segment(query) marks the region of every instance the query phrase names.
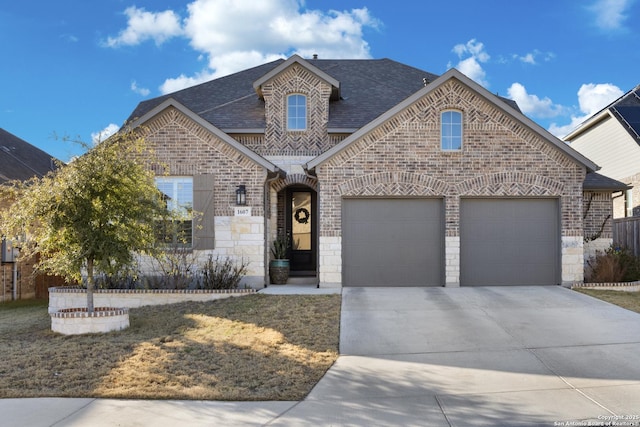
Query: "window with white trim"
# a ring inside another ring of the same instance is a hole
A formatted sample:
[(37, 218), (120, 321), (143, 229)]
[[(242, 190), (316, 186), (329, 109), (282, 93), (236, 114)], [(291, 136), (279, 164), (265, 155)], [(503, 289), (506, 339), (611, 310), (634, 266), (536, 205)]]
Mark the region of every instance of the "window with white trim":
[(305, 95), (297, 94), (292, 94), (287, 97), (287, 129), (291, 131), (297, 131), (306, 130), (307, 126), (307, 98)]
[(193, 242), (193, 177), (157, 177), (155, 181), (165, 203), (168, 211), (172, 214), (172, 219), (159, 221), (157, 225), (158, 227), (159, 238), (162, 243), (169, 246), (191, 247)]
[(462, 114), (460, 111), (452, 110), (448, 110), (441, 113), (441, 149), (444, 151), (458, 151), (462, 149)]

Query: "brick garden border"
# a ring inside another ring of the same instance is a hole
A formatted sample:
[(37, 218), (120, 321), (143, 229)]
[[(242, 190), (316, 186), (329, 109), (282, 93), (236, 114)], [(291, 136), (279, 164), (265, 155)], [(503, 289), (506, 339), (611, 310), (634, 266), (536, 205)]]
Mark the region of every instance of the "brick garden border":
[(572, 289), (577, 288), (587, 289), (606, 290), (612, 290), (630, 292), (636, 292), (640, 291), (640, 281), (633, 282), (623, 282), (601, 283), (575, 283), (572, 285)]

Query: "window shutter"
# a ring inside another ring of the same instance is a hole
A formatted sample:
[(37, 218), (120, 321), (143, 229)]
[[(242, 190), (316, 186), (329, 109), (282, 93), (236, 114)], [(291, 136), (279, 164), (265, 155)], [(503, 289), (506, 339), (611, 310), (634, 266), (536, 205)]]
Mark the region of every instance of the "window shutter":
[(193, 181), (194, 185), (193, 190), (194, 203), (193, 208), (197, 216), (194, 220), (194, 229), (193, 233), (194, 237), (193, 248), (198, 250), (213, 249), (215, 245), (214, 233), (215, 229), (214, 204), (214, 175), (210, 174), (203, 174), (201, 175), (195, 175)]

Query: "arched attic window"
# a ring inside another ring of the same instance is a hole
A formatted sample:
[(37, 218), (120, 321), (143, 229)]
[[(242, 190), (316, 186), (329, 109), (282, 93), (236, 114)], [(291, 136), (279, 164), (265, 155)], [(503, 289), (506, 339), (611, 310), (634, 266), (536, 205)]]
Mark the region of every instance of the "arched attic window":
[(455, 110), (446, 110), (441, 113), (441, 149), (444, 151), (460, 151), (462, 148), (462, 112)]
[(292, 94), (287, 97), (287, 129), (290, 131), (302, 131), (307, 129), (307, 96), (300, 94)]

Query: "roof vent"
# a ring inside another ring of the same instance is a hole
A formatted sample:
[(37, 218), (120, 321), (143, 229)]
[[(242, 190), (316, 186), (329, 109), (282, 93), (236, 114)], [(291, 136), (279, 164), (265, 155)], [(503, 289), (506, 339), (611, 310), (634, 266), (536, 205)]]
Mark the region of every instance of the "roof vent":
[(428, 78), (424, 77), (426, 78), (423, 78), (423, 85), (426, 87), (429, 83), (429, 82)]
[(314, 60), (318, 59), (318, 54), (313, 54), (313, 58)]

